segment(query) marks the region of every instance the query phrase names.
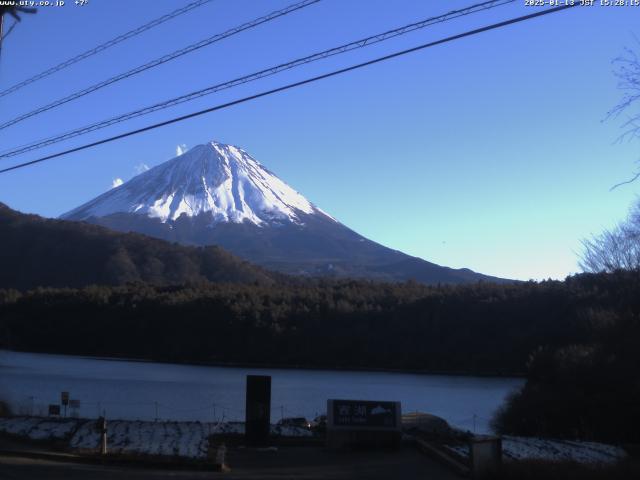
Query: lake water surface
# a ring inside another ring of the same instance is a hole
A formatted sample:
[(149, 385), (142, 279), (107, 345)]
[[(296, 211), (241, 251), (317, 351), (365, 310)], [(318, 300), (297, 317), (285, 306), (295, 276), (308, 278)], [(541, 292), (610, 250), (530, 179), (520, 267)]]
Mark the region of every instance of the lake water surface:
[(349, 371), (299, 370), (289, 369), (198, 366), (99, 359), (58, 355), (23, 353), (0, 350), (0, 398), (8, 401), (15, 413), (44, 415), (49, 404), (60, 403), (60, 392), (70, 391), (70, 398), (80, 400), (80, 408), (67, 413), (85, 417), (95, 417), (104, 412), (110, 419), (201, 420), (244, 420), (245, 378), (247, 374), (272, 375), (272, 423), (284, 416), (303, 416), (310, 419), (326, 411), (326, 400), (332, 398), (401, 401), (403, 412), (419, 411), (441, 416), (455, 426), (477, 432), (489, 432), (489, 420), (507, 394), (523, 385), (523, 379)]

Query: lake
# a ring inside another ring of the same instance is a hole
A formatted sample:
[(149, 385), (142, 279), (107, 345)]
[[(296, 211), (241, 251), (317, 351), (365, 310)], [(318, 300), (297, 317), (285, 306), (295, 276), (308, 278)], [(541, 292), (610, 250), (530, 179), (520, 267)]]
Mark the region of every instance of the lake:
[(244, 420), (245, 378), (247, 374), (272, 375), (272, 423), (283, 417), (301, 416), (311, 419), (326, 411), (326, 400), (330, 398), (401, 401), (403, 412), (421, 411), (444, 417), (451, 425), (480, 433), (489, 432), (489, 420), (508, 394), (523, 385), (524, 379), (373, 372), (202, 366), (155, 363), (16, 352), (0, 350), (0, 399), (7, 400), (16, 414), (45, 415), (49, 404), (59, 404), (61, 391), (70, 391), (70, 399), (80, 400), (80, 406), (67, 414), (92, 418), (104, 413), (111, 419), (172, 420), (197, 420), (201, 421)]

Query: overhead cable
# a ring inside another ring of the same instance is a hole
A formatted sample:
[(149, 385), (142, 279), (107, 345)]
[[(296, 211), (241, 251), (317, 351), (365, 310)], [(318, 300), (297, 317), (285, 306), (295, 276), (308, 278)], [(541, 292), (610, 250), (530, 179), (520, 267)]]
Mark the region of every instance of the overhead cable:
[(0, 130), (4, 129), (39, 114), (60, 106), (94, 92), (100, 89), (185, 55), (206, 46), (237, 34), (241, 32), (255, 27), (311, 5), (317, 3), (322, 0), (303, 0), (303, 1), (293, 4), (228, 30), (222, 33), (212, 36), (166, 55), (162, 56), (144, 64), (73, 93), (48, 104), (26, 113), (0, 124)]
[(32, 165), (114, 141), (199, 116), (284, 91), (332, 77), (378, 63), (421, 50), (467, 37), (546, 15), (559, 12), (580, 5), (578, 4), (567, 4), (557, 7), (541, 10), (537, 12), (496, 23), (427, 43), (380, 57), (361, 63), (279, 87), (212, 107), (141, 128), (83, 145), (6, 168), (0, 170), (0, 174)]
[(8, 95), (28, 85), (55, 73), (83, 60), (103, 51), (128, 39), (138, 35), (165, 22), (214, 0), (197, 0), (169, 13), (164, 15), (130, 31), (120, 35), (112, 39), (43, 71), (0, 92), (0, 98)]
[(231, 88), (267, 77), (313, 62), (385, 41), (414, 31), (461, 17), (514, 2), (516, 0), (494, 0), (480, 3), (462, 9), (454, 10), (439, 16), (432, 17), (397, 28), (303, 57), (231, 80), (142, 108), (85, 126), (71, 131), (14, 148), (0, 154), (0, 158), (7, 158), (45, 147), (77, 136), (86, 134), (119, 123), (193, 100), (223, 90)]

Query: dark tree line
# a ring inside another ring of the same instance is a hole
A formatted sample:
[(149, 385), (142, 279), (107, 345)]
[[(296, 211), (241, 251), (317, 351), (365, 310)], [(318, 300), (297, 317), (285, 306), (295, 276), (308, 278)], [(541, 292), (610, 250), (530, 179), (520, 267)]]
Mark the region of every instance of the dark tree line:
[(360, 367), (503, 374), (524, 373), (530, 356), (539, 346), (553, 349), (576, 345), (590, 345), (605, 338), (602, 333), (622, 315), (632, 316), (640, 310), (640, 283), (638, 273), (620, 272), (612, 274), (584, 274), (561, 281), (498, 285), (481, 283), (465, 286), (426, 286), (416, 283), (384, 284), (361, 281), (310, 280), (299, 284), (280, 285), (202, 284), (187, 286), (153, 286), (136, 282), (125, 286), (94, 286), (77, 289), (40, 288), (24, 293), (14, 290), (0, 290), (0, 339), (5, 347), (26, 350), (135, 357), (186, 362), (229, 362), (332, 367)]

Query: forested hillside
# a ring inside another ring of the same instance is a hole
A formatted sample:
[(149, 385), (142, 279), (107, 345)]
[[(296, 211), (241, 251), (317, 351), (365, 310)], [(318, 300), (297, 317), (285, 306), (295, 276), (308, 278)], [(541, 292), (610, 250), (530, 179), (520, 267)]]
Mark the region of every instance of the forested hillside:
[(81, 223), (47, 219), (34, 215), (27, 215), (16, 212), (0, 203), (0, 288), (13, 288), (23, 290), (40, 286), (79, 287), (92, 284), (119, 285), (131, 282), (144, 282), (156, 284), (180, 284), (207, 281), (236, 282), (257, 282), (272, 283), (275, 278), (283, 280), (284, 276), (272, 273), (241, 260), (218, 247), (185, 247), (137, 234), (126, 234), (113, 232), (101, 227)]

